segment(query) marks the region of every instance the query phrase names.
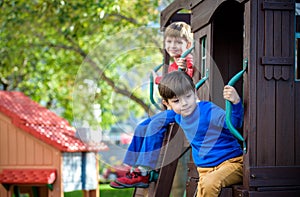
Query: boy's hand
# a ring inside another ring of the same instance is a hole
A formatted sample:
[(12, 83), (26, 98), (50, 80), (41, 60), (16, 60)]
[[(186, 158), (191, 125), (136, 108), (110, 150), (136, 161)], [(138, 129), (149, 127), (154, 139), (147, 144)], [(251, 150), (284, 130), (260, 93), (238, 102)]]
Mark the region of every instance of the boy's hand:
[(240, 98), (235, 88), (231, 86), (227, 85), (224, 87), (223, 94), (224, 99), (225, 99), (233, 103), (234, 104), (236, 104), (240, 102)]
[(186, 71), (187, 67), (186, 63), (186, 59), (184, 58), (177, 58), (176, 61), (176, 63), (181, 70)]

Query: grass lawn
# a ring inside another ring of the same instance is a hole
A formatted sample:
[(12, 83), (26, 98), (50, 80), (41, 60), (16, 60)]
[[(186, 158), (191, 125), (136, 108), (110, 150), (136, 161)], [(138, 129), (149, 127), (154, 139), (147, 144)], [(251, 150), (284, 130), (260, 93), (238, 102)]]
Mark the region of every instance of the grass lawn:
[(132, 197), (134, 190), (134, 188), (122, 189), (115, 189), (110, 187), (109, 184), (100, 184), (100, 197)]
[[(135, 188), (121, 189), (115, 189), (110, 187), (109, 184), (100, 184), (100, 197), (131, 197), (133, 195), (134, 189)], [(65, 192), (64, 196), (67, 197), (82, 197), (82, 192), (80, 191), (74, 191), (72, 192)]]

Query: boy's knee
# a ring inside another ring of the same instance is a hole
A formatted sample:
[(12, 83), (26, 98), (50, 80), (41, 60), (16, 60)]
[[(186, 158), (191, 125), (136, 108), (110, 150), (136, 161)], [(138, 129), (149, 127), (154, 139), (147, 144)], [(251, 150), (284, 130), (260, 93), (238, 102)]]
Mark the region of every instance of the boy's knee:
[(201, 185), (203, 186), (201, 186), (204, 192), (204, 193), (211, 194), (215, 194), (220, 192), (222, 187), (222, 184), (220, 180), (219, 179), (215, 179), (210, 177), (205, 177), (202, 182)]

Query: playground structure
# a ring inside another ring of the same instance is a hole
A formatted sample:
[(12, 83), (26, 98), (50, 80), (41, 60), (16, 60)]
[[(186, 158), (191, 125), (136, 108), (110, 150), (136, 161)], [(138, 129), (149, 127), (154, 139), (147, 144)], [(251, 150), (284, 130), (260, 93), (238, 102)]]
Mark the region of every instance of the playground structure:
[[(208, 74), (208, 78), (200, 88), (198, 92), (200, 100), (210, 100), (222, 107), (226, 107), (220, 91), (225, 84), (229, 82), (236, 73), (243, 71), (243, 76), (234, 85), (242, 97), (245, 109), (243, 128), (240, 133), (245, 143), (243, 182), (231, 187), (223, 188), (220, 196), (251, 196), (255, 197), (266, 196), (300, 196), (300, 104), (300, 87), (299, 50), (300, 26), (299, 17), (296, 12), (296, 0), (176, 0), (161, 12), (161, 28), (162, 32), (173, 21), (184, 21), (191, 25), (194, 34), (195, 44), (193, 53), (195, 70), (194, 81), (196, 83)], [(69, 150), (58, 141), (62, 138), (44, 138), (42, 131), (35, 136), (33, 131), (41, 131), (46, 128), (58, 129), (52, 124), (34, 124), (41, 117), (19, 116), (28, 110), (28, 103), (23, 103), (26, 109), (19, 113), (19, 107), (15, 108), (18, 113), (13, 113), (10, 108), (0, 107), (1, 134), (0, 139), (0, 169), (0, 196), (6, 196), (17, 195), (23, 191), (34, 196), (62, 196), (64, 191), (62, 180), (64, 173), (63, 163), (70, 156), (84, 165), (77, 166), (82, 174), (87, 173), (84, 163), (90, 158), (92, 162), (97, 162), (88, 156), (99, 149), (91, 150), (78, 140), (72, 141), (66, 140), (68, 147), (77, 147)], [(171, 125), (165, 139), (165, 147), (162, 152), (162, 167), (157, 181), (151, 183), (149, 189), (136, 189), (133, 196), (169, 196), (179, 157), (187, 151), (189, 147), (185, 145), (183, 134), (177, 125)], [(188, 177), (186, 187), (186, 197), (195, 196), (199, 176), (191, 159), (188, 171)], [(86, 196), (97, 196), (98, 188), (86, 186), (88, 182), (80, 179), (78, 183), (82, 189), (86, 189)], [(166, 73), (169, 60), (168, 54), (164, 54), (164, 60), (163, 73)], [(64, 129), (59, 124), (59, 129), (68, 133), (72, 129), (61, 119)], [(26, 177), (21, 179), (14, 178), (21, 176)], [(18, 99), (10, 99), (17, 103)], [(34, 122), (27, 122), (23, 120), (30, 120)], [(70, 136), (74, 137), (74, 131)]]
[[(162, 32), (170, 23), (177, 21), (184, 21), (191, 25), (192, 31), (194, 33), (195, 47), (193, 51), (195, 72), (194, 79), (195, 83), (206, 75), (207, 69), (209, 74), (208, 78), (198, 91), (200, 100), (210, 100), (225, 108), (225, 102), (222, 97), (222, 87), (237, 73), (242, 72), (243, 77), (234, 85), (242, 97), (245, 110), (243, 128), (240, 132), (245, 144), (243, 179), (243, 183), (222, 189), (220, 196), (251, 196), (255, 197), (266, 196), (300, 196), (300, 190), (300, 94), (299, 46), (300, 30), (300, 22), (296, 10), (297, 1), (291, 0), (223, 0), (218, 1), (212, 0), (176, 0), (161, 12), (161, 28)], [(151, 183), (149, 189), (136, 189), (133, 196), (169, 196), (178, 160), (178, 152), (184, 153), (188, 147), (184, 145), (182, 133), (177, 125), (172, 125), (166, 136), (166, 145), (162, 153), (163, 164), (157, 182)], [(195, 196), (199, 176), (191, 159), (189, 165), (186, 187), (186, 196), (190, 197)], [(165, 52), (163, 73), (167, 73), (169, 58)]]
[(32, 197), (57, 197), (64, 196), (64, 192), (79, 190), (83, 190), (84, 197), (99, 197), (98, 170), (97, 152), (107, 148), (103, 143), (91, 146), (82, 142), (76, 135), (75, 129), (64, 119), (33, 101), (22, 93), (16, 92), (0, 91), (0, 190), (0, 196), (13, 197), (11, 196), (19, 197), (23, 194)]

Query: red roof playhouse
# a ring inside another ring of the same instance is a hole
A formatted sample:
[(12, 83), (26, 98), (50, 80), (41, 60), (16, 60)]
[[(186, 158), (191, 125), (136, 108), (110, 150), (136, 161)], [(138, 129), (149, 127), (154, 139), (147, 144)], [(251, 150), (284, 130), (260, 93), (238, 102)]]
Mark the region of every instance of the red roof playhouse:
[(84, 196), (95, 197), (99, 196), (97, 164), (96, 156), (98, 151), (108, 148), (102, 142), (96, 146), (90, 146), (83, 142), (75, 136), (76, 130), (64, 119), (33, 101), (22, 93), (16, 92), (0, 91), (0, 190), (0, 196), (11, 196), (26, 193), (30, 196), (49, 197), (55, 197), (64, 196), (65, 191), (84, 190)]

